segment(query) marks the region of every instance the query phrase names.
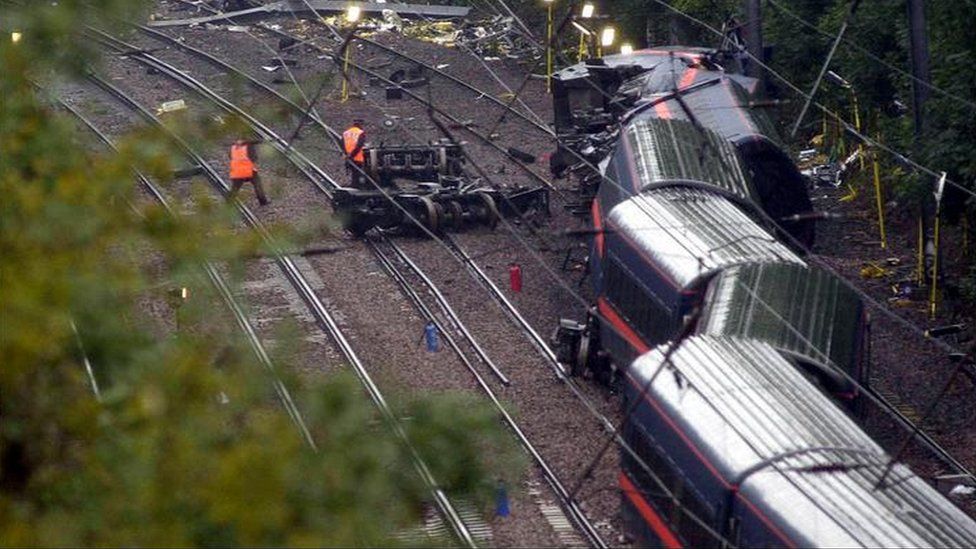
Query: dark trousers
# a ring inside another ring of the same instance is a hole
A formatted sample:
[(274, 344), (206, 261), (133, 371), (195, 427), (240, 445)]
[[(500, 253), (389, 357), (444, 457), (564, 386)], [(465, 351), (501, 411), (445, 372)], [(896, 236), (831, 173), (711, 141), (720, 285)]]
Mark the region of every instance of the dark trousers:
[(347, 168), (351, 174), (351, 185), (353, 188), (364, 189), (368, 188), (369, 186), (364, 175), (365, 165), (357, 162), (349, 161)]
[(269, 202), (263, 188), (259, 175), (255, 173), (252, 178), (248, 178), (232, 179), (232, 187), (227, 199), (228, 201), (232, 201), (237, 195), (244, 183), (249, 182), (253, 184), (258, 201), (262, 205), (267, 205)]

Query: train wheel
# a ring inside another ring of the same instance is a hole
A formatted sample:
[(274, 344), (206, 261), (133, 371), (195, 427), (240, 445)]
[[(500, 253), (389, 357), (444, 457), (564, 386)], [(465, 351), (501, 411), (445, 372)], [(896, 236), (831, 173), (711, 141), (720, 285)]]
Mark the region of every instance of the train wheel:
[(484, 192), (478, 192), (477, 194), (481, 200), (483, 211), (482, 220), (493, 230), (497, 226), (500, 216), (494, 200), (490, 195)]
[(584, 333), (580, 339), (577, 354), (574, 361), (571, 362), (571, 376), (576, 377), (582, 375), (588, 364), (590, 353), (591, 338), (588, 334)]
[(456, 201), (451, 200), (445, 205), (446, 217), (445, 222), (450, 224), (454, 230), (459, 231), (463, 229), (464, 222), (463, 217), (463, 210), (460, 204)]
[(437, 205), (428, 197), (421, 197), (419, 200), (419, 215), (417, 220), (421, 222), (432, 234), (437, 234), (440, 227), (440, 218)]

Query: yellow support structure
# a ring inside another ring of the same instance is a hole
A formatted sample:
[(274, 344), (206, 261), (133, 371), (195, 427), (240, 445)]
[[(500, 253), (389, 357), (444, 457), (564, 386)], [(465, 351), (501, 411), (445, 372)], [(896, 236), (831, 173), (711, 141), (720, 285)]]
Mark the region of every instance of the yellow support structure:
[(877, 152), (872, 152), (874, 182), (878, 217), (878, 222), (881, 241), (881, 249), (887, 249), (885, 223), (882, 192), (880, 178), (880, 169), (877, 157)]
[(917, 265), (917, 284), (921, 287), (924, 283), (924, 246), (923, 223), (921, 214), (918, 219), (918, 242)]

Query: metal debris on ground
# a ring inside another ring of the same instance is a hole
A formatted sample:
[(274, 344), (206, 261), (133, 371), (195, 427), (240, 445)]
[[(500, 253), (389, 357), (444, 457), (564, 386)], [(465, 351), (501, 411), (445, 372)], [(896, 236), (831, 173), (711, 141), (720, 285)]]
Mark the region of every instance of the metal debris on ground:
[(808, 178), (814, 185), (823, 186), (838, 187), (844, 183), (847, 171), (860, 157), (860, 150), (856, 149), (846, 158), (839, 162), (830, 160), (825, 154), (817, 154), (815, 149), (809, 149), (800, 152), (797, 161), (801, 174)]
[(187, 107), (183, 99), (177, 99), (179, 100), (168, 101), (160, 104), (155, 113), (158, 115), (165, 113), (173, 112), (178, 111), (185, 110)]
[(868, 262), (860, 269), (860, 276), (863, 278), (883, 278), (890, 275), (890, 271), (881, 267), (873, 262)]
[(459, 30), (455, 38), (457, 44), (470, 50), (482, 57), (500, 57), (519, 58), (532, 56), (534, 51), (531, 42), (526, 39), (524, 33), (517, 25), (512, 17), (497, 15), (486, 20), (475, 22), (465, 23)]

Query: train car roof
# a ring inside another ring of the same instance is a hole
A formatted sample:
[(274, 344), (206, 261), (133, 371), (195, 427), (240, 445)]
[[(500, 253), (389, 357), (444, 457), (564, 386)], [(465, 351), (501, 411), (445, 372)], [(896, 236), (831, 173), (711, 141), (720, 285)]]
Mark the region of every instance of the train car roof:
[(760, 200), (745, 175), (735, 148), (718, 134), (705, 128), (699, 128), (687, 120), (645, 118), (633, 122), (625, 127), (625, 154), (631, 155), (638, 178), (642, 185), (674, 180), (687, 180), (703, 182), (716, 186), (734, 195), (758, 204)]
[[(646, 394), (683, 434), (724, 478), (725, 485), (732, 487), (770, 518), (777, 529), (798, 546), (875, 547), (976, 546), (976, 523), (903, 465), (894, 466), (883, 488), (875, 489), (889, 458), (881, 448), (768, 344), (752, 340), (725, 337), (697, 336), (686, 339), (671, 355), (664, 374), (656, 376)], [(635, 385), (643, 388), (662, 365), (667, 346), (661, 346), (636, 360), (627, 373)]]
[(753, 220), (731, 199), (712, 189), (691, 186), (686, 182), (673, 182), (671, 186), (661, 186), (646, 190), (623, 201), (612, 208), (606, 219), (613, 236), (621, 236), (641, 254), (648, 258), (681, 288), (689, 287), (700, 279), (728, 266), (745, 263), (787, 262), (803, 265), (802, 259), (777, 240)]
[(798, 359), (818, 366), (839, 384), (849, 385), (845, 379), (834, 371), (837, 366), (849, 373), (857, 363), (860, 350), (858, 338), (863, 305), (855, 291), (827, 271), (793, 264), (757, 264), (731, 267), (717, 275), (710, 283), (698, 328), (698, 333), (746, 337), (766, 342)]
[(624, 121), (639, 118), (665, 118), (688, 119), (687, 114), (674, 96), (677, 92), (701, 124), (736, 144), (767, 138), (776, 144), (780, 142), (775, 127), (762, 107), (765, 103), (756, 101), (757, 81), (752, 78), (729, 72), (707, 62), (708, 54), (687, 49), (673, 52), (658, 50), (646, 50), (616, 59), (605, 60), (608, 67), (625, 67), (635, 64), (647, 69), (624, 85), (625, 88), (640, 87), (640, 99), (633, 110), (624, 116)]

